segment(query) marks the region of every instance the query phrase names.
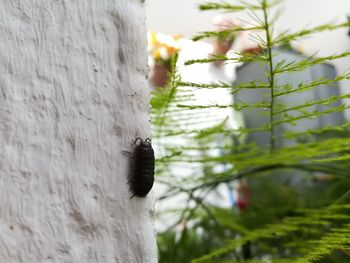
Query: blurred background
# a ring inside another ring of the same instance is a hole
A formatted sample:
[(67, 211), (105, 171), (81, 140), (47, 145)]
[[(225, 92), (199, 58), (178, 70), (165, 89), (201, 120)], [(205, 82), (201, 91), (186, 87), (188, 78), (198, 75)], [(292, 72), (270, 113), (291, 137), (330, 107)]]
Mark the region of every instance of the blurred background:
[[(234, 27), (249, 27), (254, 21), (254, 13), (244, 11), (235, 13), (212, 11), (200, 12), (198, 6), (207, 1), (183, 0), (146, 0), (146, 8), (149, 44), (150, 86), (153, 92), (152, 109), (153, 143), (157, 158), (157, 166), (155, 194), (158, 199), (156, 206), (157, 216), (156, 223), (158, 234), (159, 262), (188, 262), (225, 246), (228, 241), (243, 239), (263, 227), (282, 222), (284, 218), (297, 215), (301, 209), (321, 209), (340, 200), (349, 200), (350, 182), (347, 163), (334, 162), (329, 171), (310, 171), (278, 169), (250, 177), (250, 160), (259, 151), (265, 152), (269, 147), (271, 133), (249, 131), (240, 136), (236, 131), (240, 129), (258, 129), (269, 123), (269, 117), (262, 109), (235, 109), (228, 105), (246, 103), (254, 104), (266, 99), (266, 94), (257, 90), (241, 90), (233, 95), (231, 87), (210, 89), (196, 88), (177, 91), (167, 84), (171, 65), (170, 57), (178, 53), (177, 67), (182, 82), (202, 84), (215, 83), (233, 85), (252, 82), (267, 82), (266, 69), (257, 63), (240, 63), (225, 62), (201, 63), (185, 66), (185, 61), (224, 55), (238, 57), (237, 52), (255, 55), (263, 54), (264, 50), (256, 42), (252, 35), (257, 35), (264, 38), (264, 33), (257, 31), (240, 31), (221, 39), (212, 38), (195, 41), (190, 40), (199, 33), (206, 31), (218, 31)], [(336, 98), (329, 103), (312, 104), (307, 110), (314, 112), (326, 112), (333, 107), (348, 107), (349, 97), (338, 98), (349, 93), (350, 81), (350, 55), (299, 70), (278, 75), (275, 81), (280, 85), (290, 84), (297, 87), (300, 83), (310, 83), (322, 79), (334, 79), (339, 75), (344, 74), (341, 80), (320, 85), (314, 89), (292, 94), (278, 101), (290, 108), (312, 101)], [(311, 229), (301, 227), (293, 234), (262, 242), (248, 241), (239, 245), (220, 260), (209, 259), (197, 262), (297, 262), (292, 260), (313, 247), (304, 240), (321, 239), (320, 232), (349, 222), (349, 211), (342, 222), (327, 222), (325, 227)], [(349, 20), (350, 0), (283, 0), (273, 14), (280, 14), (274, 25), (274, 35), (286, 31), (294, 32), (328, 23), (343, 23)], [(276, 126), (276, 149), (337, 138), (349, 138), (350, 132), (344, 125), (349, 124), (350, 110), (344, 109)], [(307, 60), (312, 56), (318, 57), (333, 56), (350, 50), (350, 28), (344, 27), (333, 31), (320, 32), (288, 43), (288, 47), (274, 49), (274, 64), (281, 62), (292, 63)], [(247, 176), (215, 185), (207, 189), (185, 190), (213, 178), (248, 171)], [(350, 263), (350, 249), (339, 249), (330, 255), (315, 262), (330, 263)], [(341, 127), (337, 132), (289, 139), (284, 136), (289, 132), (304, 133), (310, 130), (321, 130), (328, 126)], [(185, 104), (190, 110), (179, 111), (178, 104)], [(237, 4), (242, 2), (231, 0), (226, 3)], [(300, 158), (302, 165), (310, 160)], [(205, 163), (205, 159), (217, 161)], [(337, 177), (345, 172), (346, 177)], [(182, 99), (181, 94), (185, 94), (186, 100)], [(291, 115), (301, 112), (291, 111)], [(253, 145), (247, 150), (242, 148)], [(289, 260), (279, 261), (275, 258)]]
[[(219, 15), (225, 18), (233, 19), (241, 23), (239, 19), (251, 22), (251, 18), (244, 13), (229, 14), (217, 11), (205, 12), (198, 11), (198, 5), (207, 1), (193, 0), (146, 0), (146, 6), (147, 24), (150, 31), (173, 35), (180, 35), (187, 39), (191, 39), (196, 33), (215, 29), (215, 18)], [(347, 0), (337, 0), (333, 1), (325, 0), (285, 0), (282, 4), (282, 14), (276, 23), (276, 30), (281, 31), (286, 29), (293, 30), (297, 30), (330, 22), (341, 22), (346, 21), (348, 15), (350, 15), (350, 2)], [(350, 38), (348, 34), (348, 29), (343, 28), (332, 32), (320, 33), (302, 40), (294, 45), (308, 56), (316, 52), (322, 56), (330, 55), (348, 50), (350, 46)], [(343, 72), (350, 69), (350, 56), (333, 62), (338, 72)], [(345, 89), (350, 80), (344, 80), (340, 82), (341, 89)]]

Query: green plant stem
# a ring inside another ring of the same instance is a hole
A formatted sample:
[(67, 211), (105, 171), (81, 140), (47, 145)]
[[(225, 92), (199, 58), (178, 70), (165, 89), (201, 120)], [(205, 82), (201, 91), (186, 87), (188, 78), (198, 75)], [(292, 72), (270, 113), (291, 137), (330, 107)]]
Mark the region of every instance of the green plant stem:
[(264, 28), (266, 33), (267, 49), (268, 53), (269, 69), (269, 73), (268, 71), (269, 77), (268, 76), (269, 81), (271, 102), (270, 103), (270, 149), (271, 153), (274, 150), (275, 146), (275, 140), (274, 119), (274, 101), (274, 73), (272, 57), (272, 44), (271, 37), (270, 28), (268, 20), (267, 10), (268, 6), (266, 0), (263, 0), (262, 4), (262, 8), (264, 15)]
[(259, 167), (246, 170), (221, 179), (218, 179), (200, 184), (188, 190), (191, 191), (196, 191), (196, 190), (208, 187), (214, 187), (222, 183), (226, 183), (246, 177), (251, 175), (273, 170), (282, 169), (291, 169), (304, 171), (311, 172), (320, 172), (337, 176), (347, 176), (347, 171), (343, 172), (337, 169), (333, 166), (323, 165), (313, 165), (305, 163), (290, 164), (286, 164), (280, 163), (282, 164), (277, 164), (261, 166)]
[[(185, 193), (189, 195), (189, 198), (197, 202), (198, 201), (197, 197), (193, 197), (193, 193), (198, 190), (208, 188), (213, 189), (222, 183), (228, 183), (249, 176), (253, 174), (257, 174), (269, 171), (281, 169), (288, 169), (299, 170), (309, 172), (319, 172), (336, 176), (347, 176), (347, 170), (342, 171), (333, 166), (325, 165), (313, 165), (305, 163), (289, 164), (285, 164), (281, 163), (281, 164), (266, 165), (250, 169), (237, 173), (227, 177), (206, 182), (196, 186), (190, 188), (186, 188), (176, 185), (170, 183), (159, 179), (157, 181), (161, 183), (173, 187), (171, 188), (177, 190), (168, 194), (159, 199), (165, 199), (180, 193)], [(349, 195), (348, 191), (345, 195)], [(204, 198), (200, 199), (203, 200)]]
[(160, 137), (163, 131), (165, 120), (167, 115), (169, 111), (169, 107), (176, 94), (177, 89), (179, 80), (176, 79), (177, 75), (177, 69), (176, 67), (178, 58), (178, 54), (175, 54), (171, 59), (171, 68), (169, 73), (168, 71), (168, 82), (165, 88), (166, 88), (170, 89), (168, 97), (166, 98), (166, 102), (164, 107), (160, 114), (161, 118), (160, 119), (159, 128), (160, 126), (159, 133), (159, 137)]

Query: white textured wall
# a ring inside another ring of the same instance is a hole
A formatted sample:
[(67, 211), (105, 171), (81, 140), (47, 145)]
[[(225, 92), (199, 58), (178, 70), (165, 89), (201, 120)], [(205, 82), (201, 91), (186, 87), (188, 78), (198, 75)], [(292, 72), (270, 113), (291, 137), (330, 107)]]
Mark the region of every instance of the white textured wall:
[(129, 200), (130, 195), (127, 183), (128, 157), (120, 151), (129, 148), (131, 140), (138, 136), (150, 137), (149, 112), (149, 92), (147, 88), (146, 27), (142, 0), (1, 0), (0, 5), (0, 225), (0, 262), (8, 263), (29, 262), (37, 263), (44, 262), (70, 263), (111, 262), (129, 263), (134, 262), (156, 262), (156, 250), (153, 217), (154, 199), (152, 193), (145, 199), (134, 198)]

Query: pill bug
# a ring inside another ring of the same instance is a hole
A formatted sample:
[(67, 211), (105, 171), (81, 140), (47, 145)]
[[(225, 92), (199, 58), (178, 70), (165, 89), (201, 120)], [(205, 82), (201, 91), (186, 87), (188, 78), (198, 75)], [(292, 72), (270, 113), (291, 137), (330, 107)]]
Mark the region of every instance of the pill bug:
[(154, 151), (152, 147), (151, 140), (149, 137), (144, 140), (140, 138), (136, 138), (132, 143), (136, 146), (132, 155), (131, 170), (129, 177), (130, 190), (133, 194), (130, 198), (135, 196), (140, 197), (145, 197), (149, 193), (152, 188), (154, 181), (154, 176), (155, 160)]

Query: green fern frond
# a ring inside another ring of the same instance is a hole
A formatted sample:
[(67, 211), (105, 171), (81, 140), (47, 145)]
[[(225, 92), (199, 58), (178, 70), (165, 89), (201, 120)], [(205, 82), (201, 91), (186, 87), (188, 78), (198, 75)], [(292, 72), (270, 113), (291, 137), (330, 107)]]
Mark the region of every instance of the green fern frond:
[(261, 26), (256, 26), (246, 27), (246, 28), (238, 26), (234, 26), (234, 27), (227, 29), (219, 31), (207, 31), (200, 33), (196, 35), (191, 39), (194, 41), (198, 41), (203, 39), (212, 38), (224, 39), (230, 36), (234, 33), (245, 31), (252, 31), (261, 30), (264, 28)]
[(275, 74), (279, 74), (287, 72), (293, 72), (305, 70), (305, 69), (315, 65), (323, 63), (342, 58), (346, 57), (350, 55), (350, 52), (343, 52), (343, 53), (335, 55), (322, 57), (315, 57), (315, 55), (310, 56), (307, 58), (300, 61), (294, 62), (290, 62), (286, 63), (285, 61), (282, 61), (277, 64), (273, 70)]
[(223, 10), (233, 12), (237, 11), (241, 11), (247, 8), (246, 6), (242, 5), (233, 5), (226, 2), (222, 2), (220, 3), (207, 3), (199, 5), (199, 9), (203, 11), (210, 10)]
[[(308, 210), (300, 211), (305, 215), (296, 217), (286, 217), (281, 223), (265, 226), (264, 228), (248, 232), (241, 238), (229, 241), (226, 246), (222, 247), (203, 257), (193, 260), (192, 263), (199, 263), (212, 262), (217, 258), (234, 250), (239, 246), (244, 244), (249, 241), (256, 241), (264, 239), (274, 239), (285, 236), (293, 232), (300, 231), (303, 229), (307, 230), (309, 227), (317, 228), (321, 225), (330, 225), (335, 223), (344, 219), (344, 213), (349, 213), (349, 205), (338, 205), (333, 207), (331, 206), (324, 209), (316, 210)], [(350, 242), (349, 238), (350, 228), (350, 224), (346, 224), (339, 228), (331, 229), (329, 233), (325, 234), (319, 241), (309, 241), (309, 247), (317, 247), (301, 259), (295, 260), (295, 262), (305, 263), (308, 262), (315, 262), (319, 259), (337, 249), (349, 249)], [(328, 217), (330, 211), (334, 217)], [(347, 216), (346, 219), (350, 220)]]
[(229, 54), (227, 55), (213, 55), (212, 54), (210, 58), (201, 59), (197, 59), (189, 60), (185, 62), (185, 65), (190, 65), (198, 63), (200, 64), (205, 63), (209, 63), (221, 61), (230, 62), (237, 62), (235, 63), (243, 62), (241, 63), (248, 62), (261, 62), (265, 63), (269, 61), (269, 58), (267, 54), (262, 53), (257, 55), (257, 54), (246, 52), (239, 53), (235, 52), (229, 52)]
[[(228, 186), (244, 178), (254, 185), (255, 179), (271, 177), (271, 181), (286, 178), (292, 180), (301, 178), (307, 183), (314, 181), (332, 186), (339, 181), (342, 191), (335, 193), (336, 198), (345, 192), (338, 200), (344, 201), (348, 200), (349, 165), (350, 153), (350, 123), (296, 131), (287, 130), (294, 125), (325, 115), (344, 111), (350, 107), (345, 100), (350, 98), (350, 94), (342, 94), (320, 99), (305, 100), (286, 103), (291, 95), (301, 95), (305, 92), (332, 86), (343, 80), (350, 80), (350, 72), (345, 72), (333, 78), (323, 77), (295, 84), (278, 82), (280, 74), (293, 74), (317, 65), (350, 56), (349, 51), (329, 56), (320, 56), (312, 55), (304, 59), (286, 62), (279, 57), (291, 41), (317, 33), (347, 27), (350, 23), (328, 24), (294, 32), (285, 31), (275, 36), (272, 26), (275, 18), (270, 18), (269, 9), (277, 3), (264, 0), (254, 2), (242, 1), (236, 5), (231, 5), (228, 1), (201, 5), (202, 10), (244, 11), (251, 10), (250, 16), (255, 21), (246, 28), (237, 26), (218, 32), (205, 32), (195, 36), (195, 40), (211, 37), (225, 38), (241, 31), (264, 31), (265, 37), (257, 36), (252, 38), (262, 49), (261, 54), (231, 52), (224, 56), (215, 56), (187, 61), (185, 65), (222, 61), (226, 63), (257, 63), (266, 71), (262, 79), (254, 80), (254, 75), (248, 82), (235, 84), (219, 81), (208, 83), (195, 83), (183, 81), (176, 72), (175, 62), (168, 87), (161, 92), (154, 93), (152, 101), (152, 120), (155, 138), (153, 142), (160, 149), (157, 153), (157, 179), (167, 190), (160, 199), (165, 200), (174, 196), (184, 196), (184, 206), (177, 222), (186, 225), (174, 240), (176, 249), (185, 244), (190, 231), (195, 237), (211, 236), (211, 232), (205, 233), (206, 227), (220, 229), (223, 238), (194, 262), (238, 262), (237, 251), (250, 242), (257, 252), (254, 259), (240, 262), (263, 262), (264, 255), (268, 255), (270, 262), (316, 262), (330, 258), (335, 253), (349, 250), (349, 237), (350, 205), (337, 204), (322, 208), (331, 202), (324, 202), (323, 206), (311, 205), (316, 209), (298, 209), (294, 207), (280, 220), (274, 219), (263, 225), (253, 228), (237, 222), (237, 218), (245, 219), (245, 212), (239, 213), (230, 209), (225, 213), (208, 205), (207, 194), (214, 192), (221, 185)], [(261, 112), (267, 121), (249, 128), (239, 125), (230, 127), (227, 115), (221, 113), (230, 108), (244, 113)], [(194, 95), (202, 89), (226, 89), (228, 95), (236, 95), (236, 103), (199, 103)], [(240, 92), (248, 91), (263, 93), (262, 99), (250, 102), (239, 99)], [(256, 134), (262, 134), (268, 138), (265, 146), (245, 143), (244, 139)], [(258, 220), (269, 208), (263, 207), (256, 210), (253, 203), (251, 208)], [(263, 193), (259, 192), (258, 199), (271, 194), (269, 185)], [(291, 140), (289, 146), (278, 145), (276, 140)], [(188, 175), (179, 174), (175, 168), (188, 169)], [(297, 189), (296, 196), (303, 190)], [(300, 204), (301, 208), (309, 205)], [(223, 240), (229, 240), (224, 245)], [(201, 221), (205, 216), (206, 222)], [(228, 238), (224, 237), (228, 231)]]
[(329, 23), (317, 26), (309, 29), (305, 29), (292, 33), (287, 33), (285, 32), (276, 37), (275, 38), (272, 43), (272, 45), (283, 45), (290, 42), (300, 38), (303, 37), (309, 36), (313, 34), (322, 32), (335, 30), (341, 28), (346, 28), (350, 26), (350, 22), (344, 22), (346, 23), (334, 24), (329, 24)]
[(315, 241), (315, 240), (308, 242), (313, 249), (302, 258), (295, 260), (295, 262), (300, 263), (311, 263), (316, 262), (328, 255), (332, 254), (336, 250), (350, 250), (350, 238), (349, 240), (350, 232), (350, 224), (346, 224), (339, 228), (334, 229), (320, 240)]
[(350, 78), (350, 74), (348, 73), (344, 73), (339, 75), (332, 79), (320, 78), (307, 83), (301, 83), (296, 87), (292, 87), (291, 85), (287, 85), (279, 87), (279, 88), (283, 90), (275, 92), (275, 97), (279, 97), (285, 95), (287, 95), (293, 93), (298, 93), (307, 91), (311, 90), (315, 88), (322, 88), (323, 85), (331, 85), (335, 83), (336, 82), (343, 80), (347, 80)]

